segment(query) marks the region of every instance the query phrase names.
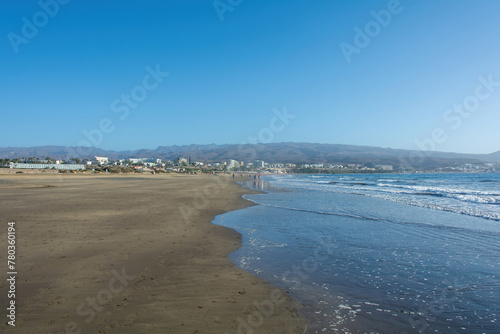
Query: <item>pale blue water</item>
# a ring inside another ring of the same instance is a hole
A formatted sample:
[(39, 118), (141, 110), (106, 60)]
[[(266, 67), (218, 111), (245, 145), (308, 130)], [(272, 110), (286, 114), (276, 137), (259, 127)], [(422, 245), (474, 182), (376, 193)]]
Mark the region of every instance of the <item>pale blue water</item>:
[(304, 175), (274, 176), (252, 182), (246, 186), (266, 190), (266, 194), (245, 197), (261, 205), (216, 216), (215, 223), (233, 228), (243, 234), (243, 247), (231, 255), (232, 260), (239, 266), (286, 290), (303, 304), (302, 311), (312, 323), (308, 333), (500, 333), (500, 174), (386, 174), (382, 175), (336, 175), (318, 176)]

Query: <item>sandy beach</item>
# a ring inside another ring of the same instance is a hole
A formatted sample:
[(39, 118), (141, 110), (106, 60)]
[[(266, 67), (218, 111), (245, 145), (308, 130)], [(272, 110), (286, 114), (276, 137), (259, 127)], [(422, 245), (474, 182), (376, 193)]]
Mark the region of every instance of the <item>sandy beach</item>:
[(240, 187), (228, 176), (194, 175), (0, 175), (0, 209), (2, 220), (0, 267), (4, 278), (0, 282), (3, 310), (6, 314), (8, 286), (5, 278), (7, 270), (7, 222), (16, 222), (16, 327), (8, 326), (3, 314), (2, 332), (13, 333), (272, 333), (304, 333), (306, 321), (299, 313), (300, 305), (266, 282), (234, 266), (227, 256), (241, 245), (241, 237), (237, 232), (211, 223), (215, 215), (253, 205), (241, 196), (252, 191)]

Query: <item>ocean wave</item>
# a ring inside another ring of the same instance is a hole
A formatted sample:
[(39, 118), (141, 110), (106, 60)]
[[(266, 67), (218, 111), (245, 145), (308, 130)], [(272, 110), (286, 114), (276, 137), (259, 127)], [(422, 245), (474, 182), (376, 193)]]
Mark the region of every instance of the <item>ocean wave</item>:
[[(418, 193), (415, 193), (415, 195), (427, 196), (444, 197), (444, 195), (442, 194), (426, 192), (422, 192)], [(410, 194), (412, 193), (407, 193)]]
[(448, 196), (448, 197), (457, 199), (466, 202), (484, 204), (500, 205), (500, 197), (497, 196), (499, 195), (483, 196), (476, 195), (462, 194), (456, 194), (458, 195), (454, 195)]
[(376, 221), (380, 221), (380, 219), (373, 217), (363, 216), (337, 212), (332, 212), (317, 210), (306, 209), (300, 208), (290, 207), (277, 205), (266, 203), (264, 203), (250, 199), (245, 197), (245, 199), (249, 200), (255, 203), (263, 206), (281, 209), (295, 211), (310, 213), (316, 214), (327, 215), (338, 216), (342, 217), (360, 219)]
[[(399, 195), (409, 195), (405, 197), (400, 197), (390, 196), (393, 194), (359, 192), (352, 189), (354, 191), (337, 191), (337, 193), (353, 195), (358, 195), (378, 198), (407, 205), (415, 206), (435, 210), (460, 214), (471, 216), (488, 220), (500, 221), (500, 212), (481, 210), (475, 207), (468, 207), (464, 205), (451, 205), (451, 203), (439, 203), (420, 200), (412, 198), (416, 193), (406, 193), (400, 192)], [(260, 202), (249, 199), (254, 203), (283, 209), (307, 212), (319, 214), (332, 215), (344, 217), (373, 220), (380, 220), (372, 217), (365, 217), (357, 215), (330, 212), (315, 210), (300, 209), (268, 204), (264, 204)], [(499, 204), (499, 202), (491, 203), (484, 203), (488, 200), (477, 198), (467, 198), (468, 202), (475, 204)], [(431, 195), (427, 194), (422, 196), (427, 196), (431, 198), (442, 199), (451, 198), (447, 196)], [(466, 203), (465, 199), (462, 199), (463, 203)]]
[(429, 177), (417, 177), (409, 178), (404, 176), (400, 178), (391, 176), (387, 177), (353, 176), (323, 176), (307, 177), (297, 176), (272, 178), (272, 182), (284, 187), (299, 189), (370, 196), (404, 204), (467, 215), (490, 220), (500, 221), (500, 192), (493, 184), (499, 181), (492, 177), (479, 179), (467, 176), (463, 178), (455, 178), (433, 179)]
[[(379, 183), (377, 185), (381, 188), (373, 190), (377, 192), (408, 195), (437, 197), (444, 198), (448, 198), (464, 202), (483, 204), (500, 205), (500, 193), (489, 191), (482, 191), (466, 189), (459, 189), (438, 187), (418, 186), (400, 186), (388, 185)], [(357, 188), (359, 194), (359, 190), (369, 190), (363, 187), (364, 188)], [(342, 188), (341, 184), (336, 187)], [(359, 183), (355, 185), (364, 185)]]
[(458, 206), (454, 206), (430, 202), (420, 201), (414, 200), (410, 198), (397, 198), (393, 197), (374, 194), (364, 194), (364, 195), (372, 197), (384, 199), (399, 203), (431, 209), (436, 210), (461, 214), (472, 216), (489, 220), (500, 221), (500, 212), (480, 210), (474, 207)]

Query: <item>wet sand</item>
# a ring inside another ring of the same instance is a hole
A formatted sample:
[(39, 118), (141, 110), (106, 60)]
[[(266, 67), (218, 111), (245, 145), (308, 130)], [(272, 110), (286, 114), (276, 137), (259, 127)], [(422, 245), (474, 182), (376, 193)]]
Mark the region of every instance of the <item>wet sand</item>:
[(0, 281), (3, 315), (2, 332), (34, 333), (304, 333), (306, 321), (298, 312), (301, 306), (282, 291), (233, 265), (227, 256), (241, 245), (241, 237), (237, 232), (211, 223), (215, 215), (253, 205), (240, 197), (252, 191), (237, 186), (229, 176), (191, 175), (0, 175), (0, 209), (2, 220), (0, 269), (6, 277), (7, 246), (7, 221), (14, 221), (16, 225), (16, 327), (7, 326), (5, 319), (8, 287), (5, 278)]

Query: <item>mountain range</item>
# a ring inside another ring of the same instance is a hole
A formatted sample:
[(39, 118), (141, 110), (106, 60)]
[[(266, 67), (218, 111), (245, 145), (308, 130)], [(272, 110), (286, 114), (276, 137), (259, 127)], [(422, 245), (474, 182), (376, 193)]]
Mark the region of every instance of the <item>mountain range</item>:
[(191, 157), (191, 161), (218, 162), (229, 159), (248, 162), (259, 160), (274, 163), (325, 163), (390, 164), (396, 167), (435, 168), (469, 163), (500, 162), (500, 151), (489, 154), (468, 154), (445, 152), (396, 149), (376, 147), (334, 144), (300, 143), (287, 142), (285, 143), (251, 144), (228, 144), (222, 145), (210, 144), (206, 145), (160, 146), (155, 149), (145, 149), (121, 151), (106, 150), (93, 147), (45, 146), (29, 147), (6, 147), (0, 148), (0, 158), (6, 159), (36, 157), (42, 159), (47, 157), (66, 160), (72, 158), (88, 159), (97, 156), (106, 156), (113, 160), (132, 158), (158, 158), (168, 160), (172, 160), (178, 157)]

